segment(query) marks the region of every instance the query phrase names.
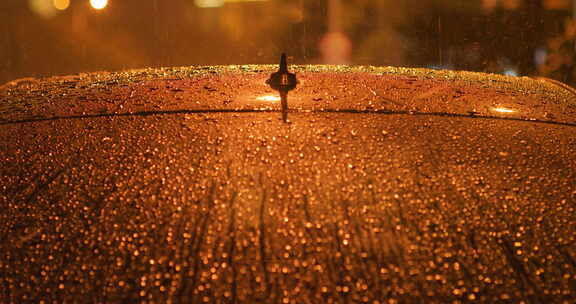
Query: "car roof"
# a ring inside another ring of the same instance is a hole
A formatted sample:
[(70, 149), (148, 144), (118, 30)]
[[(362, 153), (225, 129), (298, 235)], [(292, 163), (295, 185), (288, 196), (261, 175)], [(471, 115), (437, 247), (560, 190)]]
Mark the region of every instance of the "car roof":
[[(294, 112), (402, 113), (526, 120), (540, 122), (570, 124), (576, 123), (576, 96), (570, 87), (543, 78), (537, 79), (471, 72), (389, 67), (308, 65), (290, 67), (298, 76), (299, 85), (289, 95), (289, 109)], [(207, 66), (134, 70), (119, 72), (92, 73), (39, 79), (28, 78), (14, 81), (0, 87), (0, 123), (88, 116), (124, 115), (132, 113), (223, 111), (221, 112), (278, 111), (277, 93), (265, 84), (266, 79), (277, 67), (272, 65), (242, 65), (238, 66)]]

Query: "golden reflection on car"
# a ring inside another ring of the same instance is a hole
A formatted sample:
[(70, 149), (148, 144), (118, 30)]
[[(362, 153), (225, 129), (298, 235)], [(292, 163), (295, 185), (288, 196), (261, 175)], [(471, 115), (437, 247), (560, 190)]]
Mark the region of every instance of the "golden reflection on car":
[(516, 112), (515, 110), (503, 107), (496, 107), (498, 108), (494, 108), (493, 111), (500, 113), (512, 113)]
[(264, 95), (256, 98), (257, 100), (262, 101), (267, 101), (272, 102), (279, 101), (282, 99), (278, 96), (274, 95)]

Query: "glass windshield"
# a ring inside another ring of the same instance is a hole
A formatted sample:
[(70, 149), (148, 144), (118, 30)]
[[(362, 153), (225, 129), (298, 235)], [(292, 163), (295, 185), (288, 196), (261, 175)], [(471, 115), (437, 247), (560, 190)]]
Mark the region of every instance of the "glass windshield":
[(576, 30), (574, 19), (574, 0), (465, 0), (376, 1), (360, 0), (148, 0), (5, 0), (0, 2), (0, 21), (4, 29), (0, 35), (0, 83), (23, 77), (57, 75), (106, 70), (112, 71), (146, 67), (229, 64), (275, 63), (281, 51), (288, 53), (291, 64), (343, 64), (400, 66), (477, 71), (512, 75), (548, 77), (574, 85), (574, 41)]

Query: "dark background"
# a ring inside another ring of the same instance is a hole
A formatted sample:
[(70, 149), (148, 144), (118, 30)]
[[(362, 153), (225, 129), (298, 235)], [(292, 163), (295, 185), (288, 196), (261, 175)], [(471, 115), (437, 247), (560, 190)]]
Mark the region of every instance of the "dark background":
[[(23, 77), (57, 75), (94, 71), (166, 66), (263, 63), (276, 63), (280, 52), (287, 51), (292, 63), (334, 63), (422, 67), (480, 71), (513, 75), (542, 75), (573, 84), (574, 30), (572, 0), (322, 0), (270, 0), (266, 1), (218, 0), (108, 0), (108, 5), (102, 10), (93, 9), (89, 0), (72, 0), (65, 10), (54, 9), (54, 3), (67, 0), (1, 0), (0, 5), (0, 83)], [(207, 3), (217, 7), (202, 8)]]

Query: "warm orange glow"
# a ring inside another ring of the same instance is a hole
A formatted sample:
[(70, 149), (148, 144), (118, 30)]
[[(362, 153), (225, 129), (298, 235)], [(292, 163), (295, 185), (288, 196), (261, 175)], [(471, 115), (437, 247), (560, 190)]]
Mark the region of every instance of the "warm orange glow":
[(561, 10), (565, 9), (566, 10), (570, 8), (572, 4), (570, 0), (544, 0), (543, 3), (544, 8), (550, 10)]
[(56, 9), (61, 10), (65, 10), (69, 7), (70, 3), (70, 0), (53, 0), (53, 4)]
[(224, 2), (223, 0), (195, 0), (195, 5), (201, 8), (212, 8), (219, 7), (223, 6)]
[(224, 2), (228, 3), (241, 2), (263, 2), (268, 0), (224, 0)]
[(57, 14), (57, 10), (55, 9), (51, 0), (28, 0), (29, 6), (29, 7), (34, 13), (43, 18), (48, 19), (52, 18), (53, 17)]
[(342, 32), (329, 32), (321, 39), (320, 43), (319, 48), (322, 54), (323, 62), (329, 64), (347, 64), (350, 58), (352, 49), (352, 44), (349, 38)]
[(259, 2), (268, 1), (266, 0), (194, 0), (196, 6), (197, 6), (201, 8), (214, 8), (223, 6), (226, 3), (250, 2)]
[(90, 3), (93, 8), (99, 10), (103, 9), (107, 6), (108, 2), (108, 0), (90, 0)]
[(514, 113), (515, 111), (511, 109), (500, 107), (496, 108), (494, 108), (493, 111), (501, 113)]
[(257, 100), (262, 101), (267, 101), (272, 102), (279, 101), (282, 99), (278, 96), (272, 95), (263, 95), (265, 96), (260, 96), (256, 98)]

